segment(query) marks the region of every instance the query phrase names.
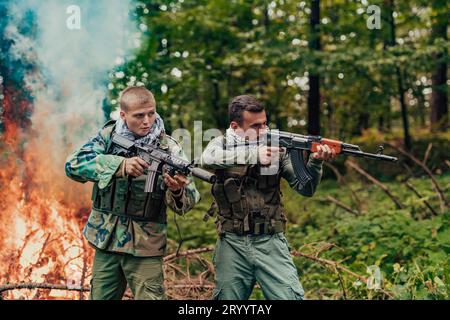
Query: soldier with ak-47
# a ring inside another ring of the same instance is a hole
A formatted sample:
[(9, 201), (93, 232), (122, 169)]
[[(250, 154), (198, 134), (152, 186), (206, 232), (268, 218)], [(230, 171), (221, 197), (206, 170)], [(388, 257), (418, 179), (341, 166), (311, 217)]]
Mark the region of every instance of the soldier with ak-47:
[(69, 178), (84, 183), (90, 181), (94, 182), (92, 197), (93, 208), (83, 232), (87, 240), (95, 249), (91, 286), (91, 300), (121, 299), (128, 283), (136, 300), (165, 298), (163, 283), (162, 257), (166, 253), (167, 235), (167, 224), (166, 209), (167, 205), (178, 214), (183, 214), (190, 210), (200, 199), (199, 193), (195, 187), (191, 173), (196, 176), (208, 181), (213, 181), (212, 175), (197, 168), (193, 168), (187, 160), (179, 144), (165, 133), (163, 120), (156, 112), (156, 102), (151, 92), (142, 87), (131, 87), (122, 92), (120, 104), (120, 119), (106, 124), (102, 130), (67, 159), (65, 170)]
[[(312, 197), (321, 179), (323, 161), (334, 158), (340, 153), (344, 154), (393, 161), (397, 159), (379, 154), (365, 153), (357, 146), (315, 136), (305, 136), (272, 130), (268, 130), (266, 114), (263, 107), (254, 97), (244, 95), (234, 98), (229, 105), (230, 126), (225, 135), (216, 138), (210, 142), (203, 153), (200, 161), (203, 168), (213, 170), (217, 177), (212, 189), (214, 202), (204, 219), (217, 213), (216, 224), (219, 236), (216, 246), (213, 259), (216, 271), (216, 286), (212, 298), (221, 300), (248, 299), (256, 282), (259, 284), (266, 299), (300, 300), (304, 298), (304, 292), (298, 278), (297, 271), (290, 254), (288, 243), (284, 235), (287, 220), (281, 199), (280, 179), (284, 178), (295, 191), (302, 195)], [(312, 152), (305, 166), (303, 158), (303, 150)]]

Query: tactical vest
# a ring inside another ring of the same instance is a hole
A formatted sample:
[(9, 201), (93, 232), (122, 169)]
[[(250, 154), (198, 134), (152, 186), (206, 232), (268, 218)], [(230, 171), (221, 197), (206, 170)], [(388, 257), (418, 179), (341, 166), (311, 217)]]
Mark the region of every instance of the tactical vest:
[(212, 194), (215, 200), (209, 212), (211, 216), (216, 209), (218, 215), (216, 221), (219, 234), (229, 232), (241, 235), (251, 234), (255, 235), (264, 234), (273, 234), (285, 231), (286, 219), (281, 201), (281, 195), (280, 185), (281, 173), (280, 168), (275, 175), (261, 175), (261, 165), (251, 165), (246, 167), (239, 167), (246, 171), (244, 174), (237, 173), (230, 169), (220, 169), (215, 171), (217, 178), (216, 182), (212, 188)]
[[(135, 178), (130, 176), (126, 178), (114, 176), (108, 186), (103, 189), (98, 188), (98, 183), (94, 184), (92, 195), (93, 205), (93, 209), (101, 212), (129, 218), (140, 221), (163, 223), (167, 222), (165, 199), (165, 191), (166, 191), (162, 182), (162, 172), (157, 174), (158, 182), (154, 192), (145, 194), (144, 190), (146, 175)], [(113, 144), (110, 139), (106, 154), (110, 154), (114, 155), (113, 149)], [(111, 126), (114, 122), (108, 122), (105, 127)], [(114, 126), (111, 135), (114, 134)], [(128, 156), (133, 158), (133, 155)]]

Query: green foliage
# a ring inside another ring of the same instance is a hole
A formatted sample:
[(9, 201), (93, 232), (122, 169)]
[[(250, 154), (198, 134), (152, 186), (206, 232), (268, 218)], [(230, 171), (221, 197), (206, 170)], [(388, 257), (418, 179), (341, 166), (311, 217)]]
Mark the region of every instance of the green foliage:
[[(156, 94), (160, 113), (164, 116), (169, 131), (179, 127), (191, 128), (193, 120), (202, 120), (204, 127), (227, 128), (227, 102), (233, 96), (246, 93), (253, 94), (263, 101), (268, 111), (270, 123), (279, 128), (305, 132), (307, 115), (308, 74), (318, 72), (321, 78), (322, 134), (347, 140), (368, 128), (375, 127), (388, 132), (401, 126), (396, 73), (395, 68), (399, 66), (404, 83), (411, 124), (417, 127), (427, 127), (432, 71), (436, 64), (436, 53), (448, 51), (449, 39), (428, 36), (430, 26), (445, 15), (445, 7), (440, 0), (426, 1), (394, 1), (395, 7), (389, 8), (386, 1), (321, 1), (321, 51), (312, 51), (308, 48), (310, 3), (306, 1), (283, 0), (267, 1), (217, 0), (153, 1), (137, 1), (136, 18), (142, 33), (142, 44), (134, 58), (116, 70), (125, 72), (123, 78), (111, 73), (110, 103), (115, 102), (113, 108), (117, 107), (117, 94), (128, 85), (144, 84)], [(368, 5), (380, 5), (382, 12), (382, 30), (371, 30), (366, 27)], [(395, 11), (396, 46), (392, 45), (388, 13), (390, 9)], [(448, 54), (443, 54), (442, 59), (448, 60)]]
[[(322, 199), (329, 195), (354, 208), (357, 208), (348, 189), (332, 180), (323, 181), (313, 198), (305, 198), (295, 193), (285, 183), (283, 186), (284, 202), (289, 221), (287, 235), (291, 248), (311, 255), (321, 250), (319, 257), (337, 261), (350, 270), (364, 277), (369, 277), (367, 268), (374, 265), (380, 268), (383, 280), (383, 288), (393, 296), (387, 297), (381, 291), (367, 289), (366, 285), (349, 274), (341, 271), (340, 276), (332, 270), (303, 257), (295, 257), (294, 261), (296, 265), (308, 299), (379, 299), (383, 298), (400, 299), (449, 299), (450, 289), (450, 211), (431, 218), (429, 210), (423, 203), (425, 199), (438, 211), (438, 198), (430, 186), (429, 179), (420, 178), (409, 180), (424, 198), (420, 199), (399, 182), (393, 181), (385, 184), (401, 200), (406, 209), (396, 209), (394, 203), (379, 188), (356, 181), (350, 184), (364, 204), (360, 215), (355, 216)], [(184, 238), (188, 240), (183, 245), (183, 249), (214, 246), (216, 237), (214, 223), (210, 220), (206, 223), (201, 222), (210, 202), (209, 187), (200, 183), (202, 202), (184, 218), (178, 219)], [(450, 182), (450, 175), (446, 174), (437, 178), (440, 185), (448, 190)], [(176, 229), (173, 223), (169, 223), (169, 238), (178, 240)], [(261, 291), (257, 288), (252, 295), (252, 299), (263, 299)], [(172, 241), (171, 251), (176, 249), (176, 241)], [(345, 296), (341, 287), (345, 287)], [(202, 270), (199, 265), (198, 273)]]
[[(402, 128), (396, 68), (402, 77), (413, 143), (413, 153), (422, 160), (429, 143), (433, 144), (427, 163), (448, 195), (448, 133), (430, 135), (428, 131), (431, 87), (431, 74), (439, 62), (448, 60), (449, 40), (431, 33), (433, 27), (446, 21), (448, 14), (445, 0), (393, 1), (394, 7), (390, 7), (390, 1), (321, 1), (321, 51), (310, 51), (309, 1), (279, 0), (270, 1), (254, 0), (147, 0), (137, 1), (136, 18), (144, 39), (135, 57), (111, 73), (109, 105), (117, 109), (117, 98), (120, 91), (129, 85), (143, 84), (155, 93), (159, 113), (164, 117), (169, 133), (178, 127), (192, 129), (193, 121), (203, 120), (203, 128), (227, 128), (227, 103), (231, 97), (241, 94), (253, 94), (263, 102), (268, 112), (270, 125), (283, 130), (306, 133), (308, 75), (315, 72), (320, 75), (322, 135), (361, 145), (364, 150), (375, 153), (380, 143), (402, 139)], [(331, 170), (324, 168), (324, 181), (314, 198), (303, 198), (284, 186), (284, 202), (290, 220), (288, 238), (293, 248), (305, 250), (311, 253), (322, 250), (320, 257), (338, 261), (354, 272), (367, 277), (367, 266), (379, 265), (384, 280), (383, 287), (395, 299), (448, 299), (450, 235), (448, 228), (449, 212), (432, 217), (424, 201), (439, 209), (438, 200), (428, 179), (415, 178), (410, 181), (424, 198), (420, 199), (394, 177), (405, 174), (404, 166), (367, 162), (360, 165), (386, 184), (406, 207), (399, 211), (387, 196), (375, 186), (357, 181), (345, 186), (338, 185)], [(387, 297), (384, 293), (370, 289), (345, 272), (338, 274), (312, 261), (299, 257), (295, 259), (308, 298), (331, 299), (378, 299)], [(182, 228), (185, 248), (213, 246), (216, 238), (213, 221), (203, 224), (202, 219), (211, 202), (208, 186), (198, 181), (203, 201), (186, 217), (177, 219)], [(379, 5), (382, 10), (382, 30), (371, 30), (366, 27), (368, 5)], [(331, 195), (353, 208), (359, 207), (362, 214), (355, 216), (322, 199)], [(177, 232), (173, 221), (169, 228), (171, 250), (176, 250)], [(390, 10), (394, 11), (396, 39), (392, 38)], [(343, 173), (347, 171), (340, 157), (334, 164)], [(359, 204), (351, 194), (349, 187), (359, 195)], [(256, 290), (251, 298), (262, 298), (261, 291)], [(422, 175), (419, 169), (413, 169), (414, 177)], [(347, 173), (346, 180), (357, 175)], [(396, 155), (392, 149), (387, 149), (389, 154)], [(116, 76), (120, 70), (124, 76)]]

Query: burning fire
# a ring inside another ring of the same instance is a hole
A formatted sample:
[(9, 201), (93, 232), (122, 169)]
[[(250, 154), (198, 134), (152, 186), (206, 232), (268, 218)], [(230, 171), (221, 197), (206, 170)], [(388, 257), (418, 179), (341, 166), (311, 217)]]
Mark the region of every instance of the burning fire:
[[(91, 207), (90, 193), (91, 183), (83, 185), (69, 180), (65, 175), (64, 165), (66, 157), (76, 148), (78, 143), (94, 133), (104, 119), (104, 111), (100, 108), (106, 92), (107, 74), (131, 55), (141, 34), (135, 30), (135, 23), (129, 19), (129, 12), (135, 8), (132, 0), (110, 1), (82, 1), (83, 12), (90, 12), (83, 20), (88, 24), (76, 32), (66, 28), (66, 1), (56, 1), (9, 0), (0, 2), (0, 11), (2, 18), (0, 25), (0, 190), (0, 299), (74, 299), (87, 298), (87, 293), (59, 289), (87, 287), (90, 281), (93, 251), (81, 234)], [(195, 259), (208, 266), (208, 272), (202, 272), (196, 281), (190, 274), (180, 276), (179, 267), (175, 266), (174, 258), (165, 264), (171, 298), (199, 297), (205, 283), (211, 291), (211, 284), (204, 279), (211, 277), (212, 265), (199, 257)], [(36, 287), (28, 284), (38, 284), (46, 289)]]
[[(89, 283), (93, 252), (82, 236), (82, 228), (88, 216), (90, 206), (89, 187), (71, 182), (64, 174), (64, 160), (70, 150), (55, 150), (51, 128), (23, 130), (14, 120), (8, 118), (8, 111), (12, 108), (10, 96), (6, 95), (3, 102), (5, 114), (4, 121), (4, 131), (1, 136), (0, 145), (0, 188), (2, 196), (0, 203), (1, 214), (0, 221), (0, 285), (27, 283), (45, 283), (66, 285), (70, 287), (85, 286)], [(2, 297), (6, 299), (66, 299), (87, 298), (87, 293), (80, 294), (76, 291), (36, 289), (5, 291)], [(41, 123), (38, 118), (46, 115), (35, 114), (36, 122)]]

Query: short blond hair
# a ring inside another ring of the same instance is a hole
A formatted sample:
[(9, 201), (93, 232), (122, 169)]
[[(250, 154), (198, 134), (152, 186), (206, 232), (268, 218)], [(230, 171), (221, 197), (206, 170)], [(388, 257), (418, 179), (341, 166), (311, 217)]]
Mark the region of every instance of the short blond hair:
[(151, 91), (144, 87), (138, 87), (129, 87), (121, 92), (120, 97), (120, 108), (124, 111), (128, 111), (131, 104), (135, 104), (144, 105), (150, 103), (156, 104), (154, 96)]

